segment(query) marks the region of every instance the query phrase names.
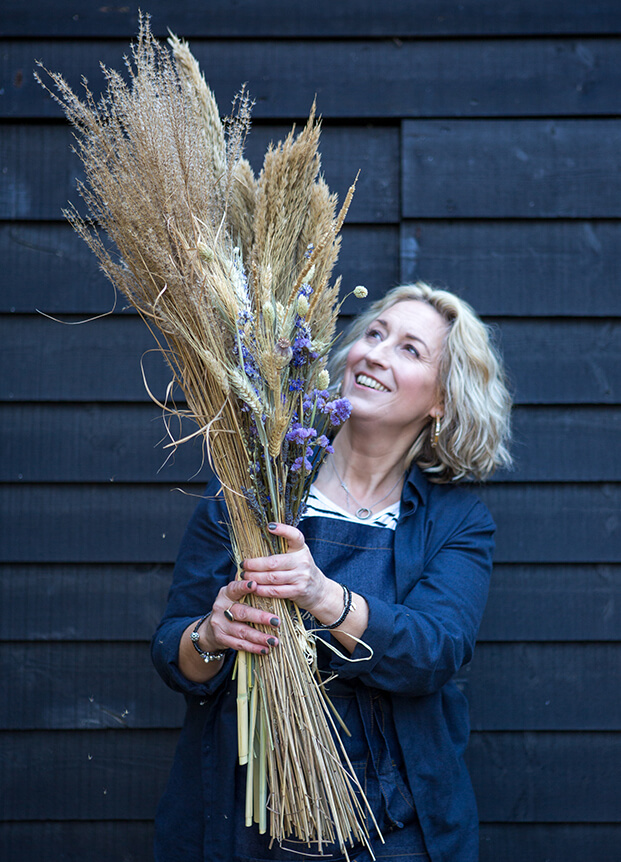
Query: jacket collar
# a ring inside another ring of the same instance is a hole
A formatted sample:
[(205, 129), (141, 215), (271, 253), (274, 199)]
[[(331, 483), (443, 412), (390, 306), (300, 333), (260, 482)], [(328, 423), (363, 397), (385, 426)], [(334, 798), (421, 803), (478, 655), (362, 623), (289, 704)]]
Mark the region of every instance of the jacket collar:
[(425, 476), (415, 463), (413, 463), (406, 478), (402, 495), (402, 502), (405, 504), (404, 509), (404, 516), (416, 510), (419, 501), (424, 506), (427, 502), (429, 491), (429, 483)]

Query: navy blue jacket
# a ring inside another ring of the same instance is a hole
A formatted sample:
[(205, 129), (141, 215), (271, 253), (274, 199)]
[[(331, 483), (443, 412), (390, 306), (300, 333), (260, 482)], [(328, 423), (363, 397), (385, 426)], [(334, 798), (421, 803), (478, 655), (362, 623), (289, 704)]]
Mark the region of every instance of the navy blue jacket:
[[(451, 679), (471, 659), (487, 596), (492, 563), (494, 523), (486, 507), (464, 486), (431, 484), (415, 465), (410, 471), (403, 490), (400, 517), (395, 533), (396, 605), (368, 595), (369, 625), (362, 638), (373, 650), (372, 660), (353, 663), (334, 657), (331, 666), (344, 679), (354, 678), (391, 695), (396, 729), (427, 848), (433, 862), (474, 862), (478, 857), (478, 821), (475, 800), (463, 758), (469, 732), (467, 701)], [(233, 799), (233, 767), (237, 752), (235, 690), (230, 679), (234, 655), (229, 653), (220, 672), (206, 684), (194, 684), (182, 675), (177, 664), (179, 639), (186, 627), (209, 609), (220, 587), (234, 576), (223, 501), (205, 498), (199, 503), (183, 538), (165, 613), (152, 641), (153, 662), (167, 685), (185, 694), (188, 708), (169, 782), (156, 816), (159, 835), (172, 835), (165, 862), (184, 859), (184, 843), (204, 846), (204, 860), (230, 862)], [(218, 484), (212, 482), (206, 495), (215, 494)], [(358, 646), (361, 658), (367, 651)]]

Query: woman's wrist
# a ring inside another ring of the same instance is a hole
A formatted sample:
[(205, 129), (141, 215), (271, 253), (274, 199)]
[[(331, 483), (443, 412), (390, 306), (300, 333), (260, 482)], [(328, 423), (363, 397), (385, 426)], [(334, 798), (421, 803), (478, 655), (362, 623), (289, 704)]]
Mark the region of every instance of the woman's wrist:
[(224, 657), (226, 649), (212, 644), (208, 635), (211, 630), (209, 621), (212, 611), (210, 611), (198, 621), (189, 635), (193, 646), (196, 652), (206, 664), (213, 661), (221, 661)]
[(330, 590), (330, 594), (320, 608), (316, 608), (312, 613), (319, 625), (327, 629), (334, 629), (340, 627), (345, 621), (351, 612), (356, 610), (356, 606), (353, 598), (353, 594), (348, 586), (331, 581), (334, 588)]

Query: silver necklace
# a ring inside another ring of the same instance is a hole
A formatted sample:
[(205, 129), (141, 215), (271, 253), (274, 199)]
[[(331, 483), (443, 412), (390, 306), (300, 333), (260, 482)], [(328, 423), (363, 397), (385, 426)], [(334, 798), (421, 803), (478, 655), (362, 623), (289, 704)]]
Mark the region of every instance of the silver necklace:
[(352, 494), (337, 470), (334, 459), (332, 459), (332, 466), (342, 488), (345, 492), (347, 499), (347, 504), (349, 507), (349, 497), (360, 507), (356, 510), (355, 515), (359, 520), (368, 520), (373, 514), (373, 508), (391, 495), (403, 479), (403, 475), (400, 475), (397, 481), (387, 494), (378, 500), (372, 503), (370, 507), (362, 505)]

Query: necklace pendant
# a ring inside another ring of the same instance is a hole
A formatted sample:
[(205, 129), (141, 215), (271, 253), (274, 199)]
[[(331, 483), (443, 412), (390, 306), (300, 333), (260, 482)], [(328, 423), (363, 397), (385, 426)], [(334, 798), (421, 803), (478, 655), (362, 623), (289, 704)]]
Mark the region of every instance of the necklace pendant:
[(371, 508), (361, 506), (357, 509), (356, 513), (356, 517), (360, 520), (367, 520), (373, 514)]

